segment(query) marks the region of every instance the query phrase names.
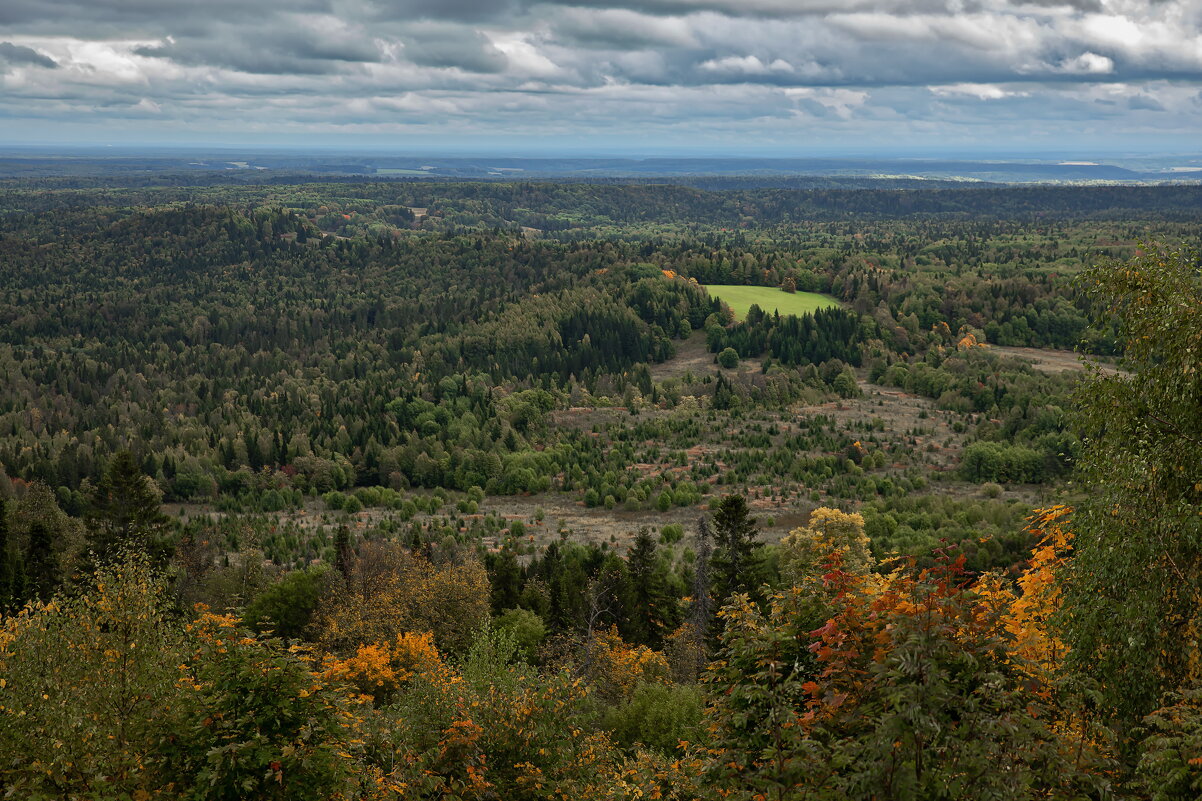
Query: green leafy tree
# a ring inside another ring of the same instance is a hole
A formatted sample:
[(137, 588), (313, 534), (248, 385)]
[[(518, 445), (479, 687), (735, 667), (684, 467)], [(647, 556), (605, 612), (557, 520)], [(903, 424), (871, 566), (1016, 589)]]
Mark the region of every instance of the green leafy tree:
[(304, 634), (332, 583), (331, 569), (326, 565), (319, 565), (300, 570), (290, 571), (277, 582), (264, 590), (245, 609), (243, 619), (246, 624), (260, 632), (270, 630), (277, 636), (284, 638), (298, 638)]
[(185, 789), (185, 798), (207, 801), (236, 801), (246, 798), (315, 801), (332, 798), (352, 788), (351, 760), (346, 757), (350, 736), (344, 698), (311, 671), (311, 665), (278, 640), (247, 638), (234, 618), (205, 614), (189, 628), (194, 649), (186, 668), (192, 694), (182, 700), (175, 729), (161, 747), (165, 778)]
[(666, 754), (674, 754), (678, 749), (681, 741), (696, 742), (701, 735), (703, 702), (701, 689), (695, 685), (673, 685), (651, 682), (638, 684), (626, 702), (607, 710), (602, 721), (602, 727), (609, 731), (617, 744), (629, 748), (639, 745), (652, 747)]
[(0, 649), (0, 754), (0, 783), (12, 797), (36, 799), (99, 798), (131, 798), (160, 787), (158, 746), (176, 727), (181, 698), (178, 665), (185, 655), (182, 632), (169, 624), (171, 604), (163, 577), (153, 570), (144, 556), (134, 556), (129, 562), (101, 567), (80, 592), (55, 599), (53, 603), (34, 602), (3, 620), (4, 647)]
[(828, 612), (822, 604), (795, 589), (772, 597), (765, 612), (743, 595), (736, 595), (720, 613), (725, 621), (717, 660), (711, 662), (703, 678), (709, 701), (706, 720), (711, 758), (702, 783), (720, 792), (722, 797), (742, 799), (800, 799), (829, 779), (835, 766), (830, 763), (828, 746), (812, 736), (801, 720), (811, 693), (809, 684), (817, 673), (817, 663), (809, 648), (809, 632), (819, 626)]
[(1051, 709), (1028, 680), (1023, 659), (1008, 648), (1010, 638), (998, 605), (969, 584), (962, 558), (941, 557), (934, 568), (916, 573), (913, 569), (893, 574), (883, 592), (841, 592), (832, 599), (833, 615), (816, 633), (818, 642), (813, 650), (821, 667), (813, 691), (814, 736), (831, 744), (838, 797), (878, 801), (919, 801), (923, 799), (1024, 799), (1093, 797), (1102, 787), (1075, 767), (1068, 741), (1049, 724)]
[(1104, 309), (1117, 318), (1125, 350), (1121, 371), (1093, 368), (1076, 395), (1083, 447), (1078, 469), (1085, 492), (1073, 515), (1074, 550), (1066, 571), (1061, 621), (1070, 668), (1096, 680), (1124, 730), (1152, 710), (1161, 694), (1194, 679), (1202, 638), (1202, 516), (1202, 462), (1197, 458), (1202, 445), (1202, 273), (1196, 252), (1150, 249), (1126, 263), (1107, 263), (1083, 274), (1082, 285)]
[(509, 633), (520, 650), (521, 655), (527, 663), (536, 664), (538, 660), (538, 653), (547, 635), (546, 627), (542, 619), (535, 613), (527, 609), (513, 608), (507, 610), (495, 619), (495, 628), (500, 631)]
[(1136, 775), (1136, 784), (1151, 801), (1194, 801), (1202, 796), (1202, 690), (1194, 688), (1178, 693), (1170, 693), (1166, 698), (1166, 705), (1146, 717), (1142, 727), (1143, 735)]

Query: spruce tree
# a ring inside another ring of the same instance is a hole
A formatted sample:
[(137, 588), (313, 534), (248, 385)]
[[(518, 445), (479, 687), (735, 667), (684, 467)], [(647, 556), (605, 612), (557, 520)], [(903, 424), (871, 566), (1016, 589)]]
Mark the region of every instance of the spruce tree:
[(335, 539), (335, 567), (344, 579), (349, 579), (353, 552), (350, 542), (349, 528), (345, 525), (340, 525), (337, 531)]
[(627, 555), (627, 566), (630, 589), (630, 600), (628, 606), (628, 626), (634, 642), (658, 648), (662, 643), (665, 613), (668, 612), (663, 577), (658, 570), (657, 546), (648, 529), (644, 527), (638, 532), (633, 545)]
[(505, 547), (491, 562), (489, 571), (492, 585), (491, 601), (494, 612), (499, 614), (508, 609), (516, 608), (519, 604), (521, 597), (522, 582), (521, 569), (513, 552), (509, 547)]
[(46, 601), (52, 597), (60, 582), (59, 569), (55, 558), (50, 530), (42, 520), (34, 520), (29, 527), (28, 540), (25, 556), (26, 591), (30, 599)]
[(740, 495), (726, 495), (713, 516), (715, 550), (711, 561), (714, 568), (714, 596), (719, 608), (735, 593), (747, 593), (756, 600), (761, 582), (761, 565), (756, 553), (758, 532), (757, 519), (751, 516), (745, 498)]
[(4, 498), (0, 497), (0, 612), (7, 610), (17, 602), (18, 598), (14, 584), (15, 562), (18, 556), (12, 551), (8, 534), (6, 502)]
[(108, 561), (127, 550), (144, 553), (157, 561), (165, 561), (170, 555), (165, 541), (170, 521), (161, 511), (159, 498), (149, 484), (132, 453), (123, 451), (116, 454), (91, 496), (87, 520), (89, 545), (98, 564)]

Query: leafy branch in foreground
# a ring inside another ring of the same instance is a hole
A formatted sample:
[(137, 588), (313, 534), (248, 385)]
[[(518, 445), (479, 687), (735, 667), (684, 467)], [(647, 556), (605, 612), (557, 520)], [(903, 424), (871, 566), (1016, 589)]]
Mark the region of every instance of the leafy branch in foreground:
[(1118, 319), (1127, 347), (1121, 371), (1093, 370), (1076, 394), (1083, 445), (1079, 476), (1088, 491), (1073, 516), (1074, 554), (1066, 569), (1061, 621), (1069, 648), (1068, 667), (1099, 681), (1122, 729), (1152, 710), (1162, 693), (1200, 679), (1197, 659), (1202, 629), (1202, 466), (1197, 457), (1202, 435), (1202, 277), (1202, 268), (1194, 251), (1149, 249), (1124, 264), (1105, 264), (1083, 274), (1087, 290)]

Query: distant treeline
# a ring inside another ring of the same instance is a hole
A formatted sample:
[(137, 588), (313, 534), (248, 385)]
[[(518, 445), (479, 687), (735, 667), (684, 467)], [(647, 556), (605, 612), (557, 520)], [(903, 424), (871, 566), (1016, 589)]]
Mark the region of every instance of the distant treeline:
[[(187, 201), (196, 197), (196, 188), (236, 187), (259, 195), (260, 202), (278, 194), (280, 185), (328, 187), (321, 192), (386, 203), (428, 208), (471, 206), (488, 225), (516, 222), (546, 231), (611, 224), (770, 225), (810, 220), (877, 219), (941, 216), (993, 219), (1152, 219), (1172, 221), (1193, 220), (1202, 215), (1202, 185), (1136, 186), (1058, 186), (949, 188), (947, 183), (912, 181), (903, 188), (845, 188), (850, 178), (683, 178), (669, 186), (660, 179), (606, 179), (602, 182), (562, 181), (457, 181), (408, 177), (366, 182), (362, 176), (323, 176), (238, 170), (209, 173), (151, 173), (110, 176), (35, 177), (0, 181), (0, 209), (33, 208), (13, 204), (11, 193), (30, 189), (72, 191), (154, 190), (152, 195), (125, 197), (125, 203), (144, 204)], [(32, 201), (45, 209), (70, 202), (55, 193)], [(781, 188), (759, 188), (766, 180), (772, 186)]]

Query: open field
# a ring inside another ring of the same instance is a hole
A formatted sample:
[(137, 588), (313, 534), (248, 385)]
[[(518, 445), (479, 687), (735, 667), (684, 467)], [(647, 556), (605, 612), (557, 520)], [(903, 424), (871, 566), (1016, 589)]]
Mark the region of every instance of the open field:
[(788, 293), (773, 287), (733, 285), (706, 285), (706, 290), (712, 296), (717, 297), (730, 306), (739, 320), (745, 319), (751, 305), (756, 304), (764, 311), (770, 314), (776, 311), (783, 315), (791, 314), (800, 316), (824, 308), (838, 306), (838, 301), (831, 297), (817, 293), (804, 292)]
[(1035, 369), (1049, 373), (1057, 373), (1067, 371), (1083, 371), (1087, 363), (1096, 365), (1104, 372), (1115, 372), (1119, 369), (1094, 357), (1085, 358), (1073, 351), (1024, 347), (998, 346), (992, 344), (990, 348), (997, 353), (1029, 362)]

